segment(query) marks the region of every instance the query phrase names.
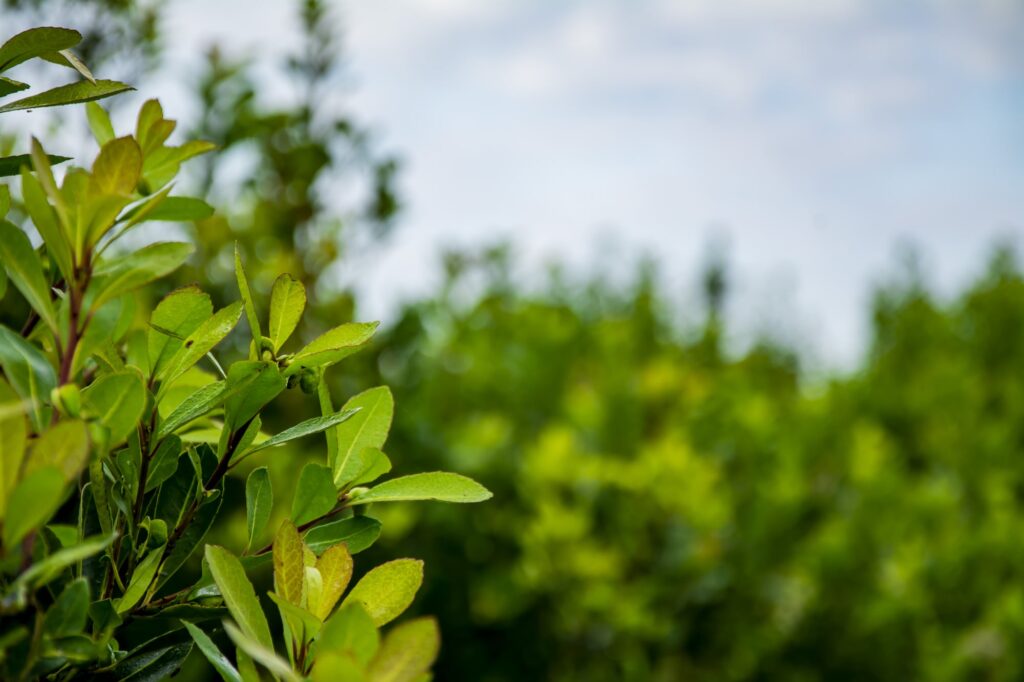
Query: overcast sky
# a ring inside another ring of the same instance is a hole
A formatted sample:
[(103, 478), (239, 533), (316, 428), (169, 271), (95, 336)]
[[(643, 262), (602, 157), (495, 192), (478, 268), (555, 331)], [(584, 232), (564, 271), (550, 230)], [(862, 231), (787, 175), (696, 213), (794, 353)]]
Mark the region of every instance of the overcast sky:
[[(551, 2), (544, 0), (381, 0), (337, 3), (336, 19), (347, 35), (346, 105), (373, 124), (383, 147), (399, 152), (407, 161), (401, 185), (408, 205), (392, 243), (373, 262), (367, 312), (385, 314), (389, 305), (437, 279), (437, 247), (512, 238), (527, 264), (555, 258), (582, 266), (594, 262), (598, 243), (627, 260), (645, 252), (659, 256), (672, 287), (691, 290), (710, 239), (725, 243), (738, 278), (736, 314), (747, 331), (791, 327), (828, 363), (848, 363), (862, 347), (870, 286), (897, 269), (900, 244), (919, 245), (928, 277), (943, 291), (952, 291), (979, 271), (996, 238), (1021, 242), (1024, 226), (1024, 4), (1018, 0), (867, 1), (721, 0)], [(283, 0), (180, 0), (170, 5), (168, 27), (183, 61), (215, 40), (235, 51), (275, 58), (295, 43), (293, 3)]]

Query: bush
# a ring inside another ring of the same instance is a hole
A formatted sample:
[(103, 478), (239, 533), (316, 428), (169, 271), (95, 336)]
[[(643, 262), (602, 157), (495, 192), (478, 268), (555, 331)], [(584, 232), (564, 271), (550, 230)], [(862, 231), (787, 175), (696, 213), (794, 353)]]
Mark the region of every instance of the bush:
[[(0, 106), (0, 112), (87, 102), (89, 123), (101, 148), (89, 170), (70, 166), (59, 185), (52, 168), (70, 159), (48, 155), (36, 139), (29, 154), (0, 158), (0, 175), (21, 177), (20, 197), (0, 184), (0, 291), (27, 312), (14, 328), (0, 325), (0, 590), (0, 665), (3, 677), (67, 679), (79, 673), (110, 679), (158, 680), (176, 672), (195, 645), (225, 679), (259, 680), (256, 663), (284, 679), (420, 680), (427, 674), (439, 647), (437, 627), (431, 618), (413, 619), (379, 632), (409, 606), (423, 578), (422, 562), (410, 559), (391, 560), (367, 572), (345, 595), (354, 570), (352, 555), (369, 547), (380, 533), (380, 522), (365, 512), (370, 504), (415, 500), (477, 502), (491, 497), (486, 489), (463, 476), (439, 472), (394, 478), (367, 488), (392, 468), (383, 449), (394, 413), (391, 392), (384, 386), (364, 390), (335, 411), (324, 376), (330, 368), (368, 344), (377, 323), (343, 323), (291, 353), (284, 350), (307, 304), (304, 286), (287, 274), (277, 278), (272, 289), (265, 336), (237, 249), (234, 270), (241, 299), (215, 311), (210, 297), (194, 284), (173, 290), (148, 311), (144, 291), (179, 268), (194, 250), (189, 243), (160, 242), (121, 252), (122, 237), (144, 222), (193, 220), (212, 211), (202, 200), (170, 194), (181, 164), (214, 148), (206, 142), (167, 143), (175, 127), (154, 99), (141, 106), (134, 134), (118, 137), (97, 100), (130, 89), (122, 83), (96, 80), (70, 50), (81, 37), (69, 29), (41, 28), (19, 33), (0, 47), (0, 73), (36, 57), (76, 69), (86, 80)], [(203, 543), (225, 509), (225, 479), (242, 463), (284, 443), (318, 434), (327, 438), (326, 463), (309, 463), (299, 472), (289, 515), (267, 547), (257, 543), (269, 520), (273, 497), (267, 467), (253, 469), (246, 480), (247, 544), (234, 550)], [(272, 435), (262, 432), (261, 413), (287, 389), (316, 398), (321, 413)], [(278, 653), (265, 613), (245, 571), (271, 562), (285, 657)], [(248, 357), (222, 366), (212, 353), (245, 315), (250, 332)], [(217, 646), (222, 624), (236, 651), (233, 664)], [(200, 547), (204, 559), (198, 577), (183, 570)], [(0, 77), (0, 97), (29, 87)]]

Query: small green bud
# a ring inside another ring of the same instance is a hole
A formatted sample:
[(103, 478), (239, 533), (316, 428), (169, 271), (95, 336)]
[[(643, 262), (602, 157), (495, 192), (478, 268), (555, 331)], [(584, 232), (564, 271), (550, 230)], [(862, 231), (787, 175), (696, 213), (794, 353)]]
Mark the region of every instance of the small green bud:
[(305, 371), (300, 374), (300, 386), (303, 393), (308, 394), (315, 394), (318, 386), (318, 377), (313, 371)]
[(81, 397), (79, 387), (75, 384), (69, 383), (51, 390), (50, 399), (53, 406), (63, 415), (75, 418), (79, 417), (81, 412)]

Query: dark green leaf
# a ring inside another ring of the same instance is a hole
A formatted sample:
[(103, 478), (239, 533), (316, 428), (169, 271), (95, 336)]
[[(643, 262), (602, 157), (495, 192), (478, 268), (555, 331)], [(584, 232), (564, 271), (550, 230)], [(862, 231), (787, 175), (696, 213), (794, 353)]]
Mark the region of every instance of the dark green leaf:
[(32, 58), (70, 48), (78, 44), (82, 38), (80, 33), (71, 29), (56, 27), (38, 27), (28, 29), (9, 38), (0, 48), (0, 72), (5, 71)]
[(314, 463), (307, 463), (301, 472), (295, 490), (291, 512), (291, 519), (298, 526), (325, 515), (333, 509), (337, 501), (338, 495), (333, 483), (330, 468)]
[(358, 516), (316, 526), (307, 532), (303, 540), (317, 555), (321, 554), (330, 547), (342, 542), (346, 545), (351, 554), (356, 554), (370, 547), (380, 535), (381, 523), (372, 517), (364, 516)]
[(135, 89), (123, 83), (109, 80), (98, 80), (94, 83), (86, 81), (60, 86), (36, 95), (28, 97), (0, 106), (0, 113), (93, 101)]
[(327, 417), (316, 417), (301, 422), (254, 446), (245, 454), (250, 454), (261, 450), (279, 445), (292, 440), (321, 432), (328, 428), (344, 422), (358, 413), (352, 410), (343, 410)]
[(241, 678), (234, 666), (224, 655), (206, 633), (190, 622), (181, 621), (203, 654), (225, 682), (241, 682)]
[(210, 571), (231, 614), (244, 633), (266, 648), (272, 649), (272, 642), (269, 627), (252, 585), (237, 557), (224, 548), (214, 545), (206, 545), (205, 555)]
[[(12, 156), (0, 157), (0, 177), (6, 177), (18, 175), (23, 167), (28, 168), (32, 168), (31, 163), (31, 156), (27, 154), (21, 154)], [(70, 160), (71, 157), (67, 157), (55, 155), (47, 155), (50, 164), (56, 165)]]
[(68, 584), (55, 602), (46, 612), (44, 627), (50, 635), (56, 637), (79, 634), (85, 629), (90, 599), (88, 584), (84, 578), (77, 578)]
[(247, 542), (246, 552), (252, 547), (253, 542), (263, 531), (269, 521), (273, 503), (273, 493), (268, 469), (263, 466), (252, 471), (246, 481)]

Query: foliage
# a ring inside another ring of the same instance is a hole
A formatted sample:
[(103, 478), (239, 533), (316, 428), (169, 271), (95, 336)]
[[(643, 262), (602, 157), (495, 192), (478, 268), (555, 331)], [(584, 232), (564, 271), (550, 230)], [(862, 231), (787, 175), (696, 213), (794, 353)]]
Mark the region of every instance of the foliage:
[[(40, 56), (75, 68), (90, 80), (36, 96), (53, 105), (89, 101), (88, 117), (100, 149), (90, 168), (68, 167), (59, 184), (42, 144), (33, 139), (30, 153), (18, 161), (21, 197), (1, 186), (0, 243), (5, 298), (19, 298), (29, 312), (15, 329), (0, 325), (0, 614), (0, 677), (65, 679), (80, 673), (111, 679), (160, 680), (178, 670), (195, 645), (225, 679), (259, 680), (256, 663), (280, 679), (420, 680), (438, 654), (438, 631), (432, 620), (414, 620), (377, 632), (409, 606), (422, 580), (422, 563), (405, 558), (368, 571), (342, 601), (354, 568), (351, 555), (373, 544), (381, 524), (364, 511), (369, 503), (426, 499), (474, 503), (491, 497), (483, 487), (455, 474), (432, 473), (396, 478), (368, 488), (391, 467), (383, 451), (393, 413), (390, 391), (380, 386), (335, 411), (324, 376), (331, 367), (368, 344), (377, 324), (343, 323), (292, 352), (284, 351), (306, 304), (303, 284), (283, 274), (272, 289), (267, 337), (237, 250), (234, 273), (241, 299), (215, 310), (211, 297), (194, 284), (175, 289), (149, 311), (143, 306), (145, 288), (181, 268), (194, 250), (187, 242), (157, 242), (132, 251), (119, 251), (122, 237), (144, 222), (188, 219), (211, 212), (200, 199), (170, 195), (181, 164), (214, 148), (207, 142), (167, 143), (175, 128), (155, 99), (141, 106), (134, 133), (118, 137), (104, 110), (92, 100), (112, 93), (66, 50), (78, 38), (76, 32), (50, 28), (25, 31), (0, 47), (0, 69)], [(289, 442), (319, 434), (327, 439), (327, 465), (307, 465), (293, 494), (292, 512), (269, 547), (251, 549), (269, 521), (274, 496), (264, 467), (251, 472), (247, 486), (248, 537), (244, 555), (207, 543), (198, 582), (180, 572), (224, 512), (225, 481), (243, 461)], [(261, 413), (288, 389), (317, 398), (321, 414), (269, 435), (263, 432)], [(287, 659), (277, 654), (266, 615), (245, 571), (272, 560)], [(213, 355), (245, 313), (251, 339), (247, 357), (224, 365)], [(227, 614), (223, 629), (237, 648), (233, 663), (210, 637)]]

